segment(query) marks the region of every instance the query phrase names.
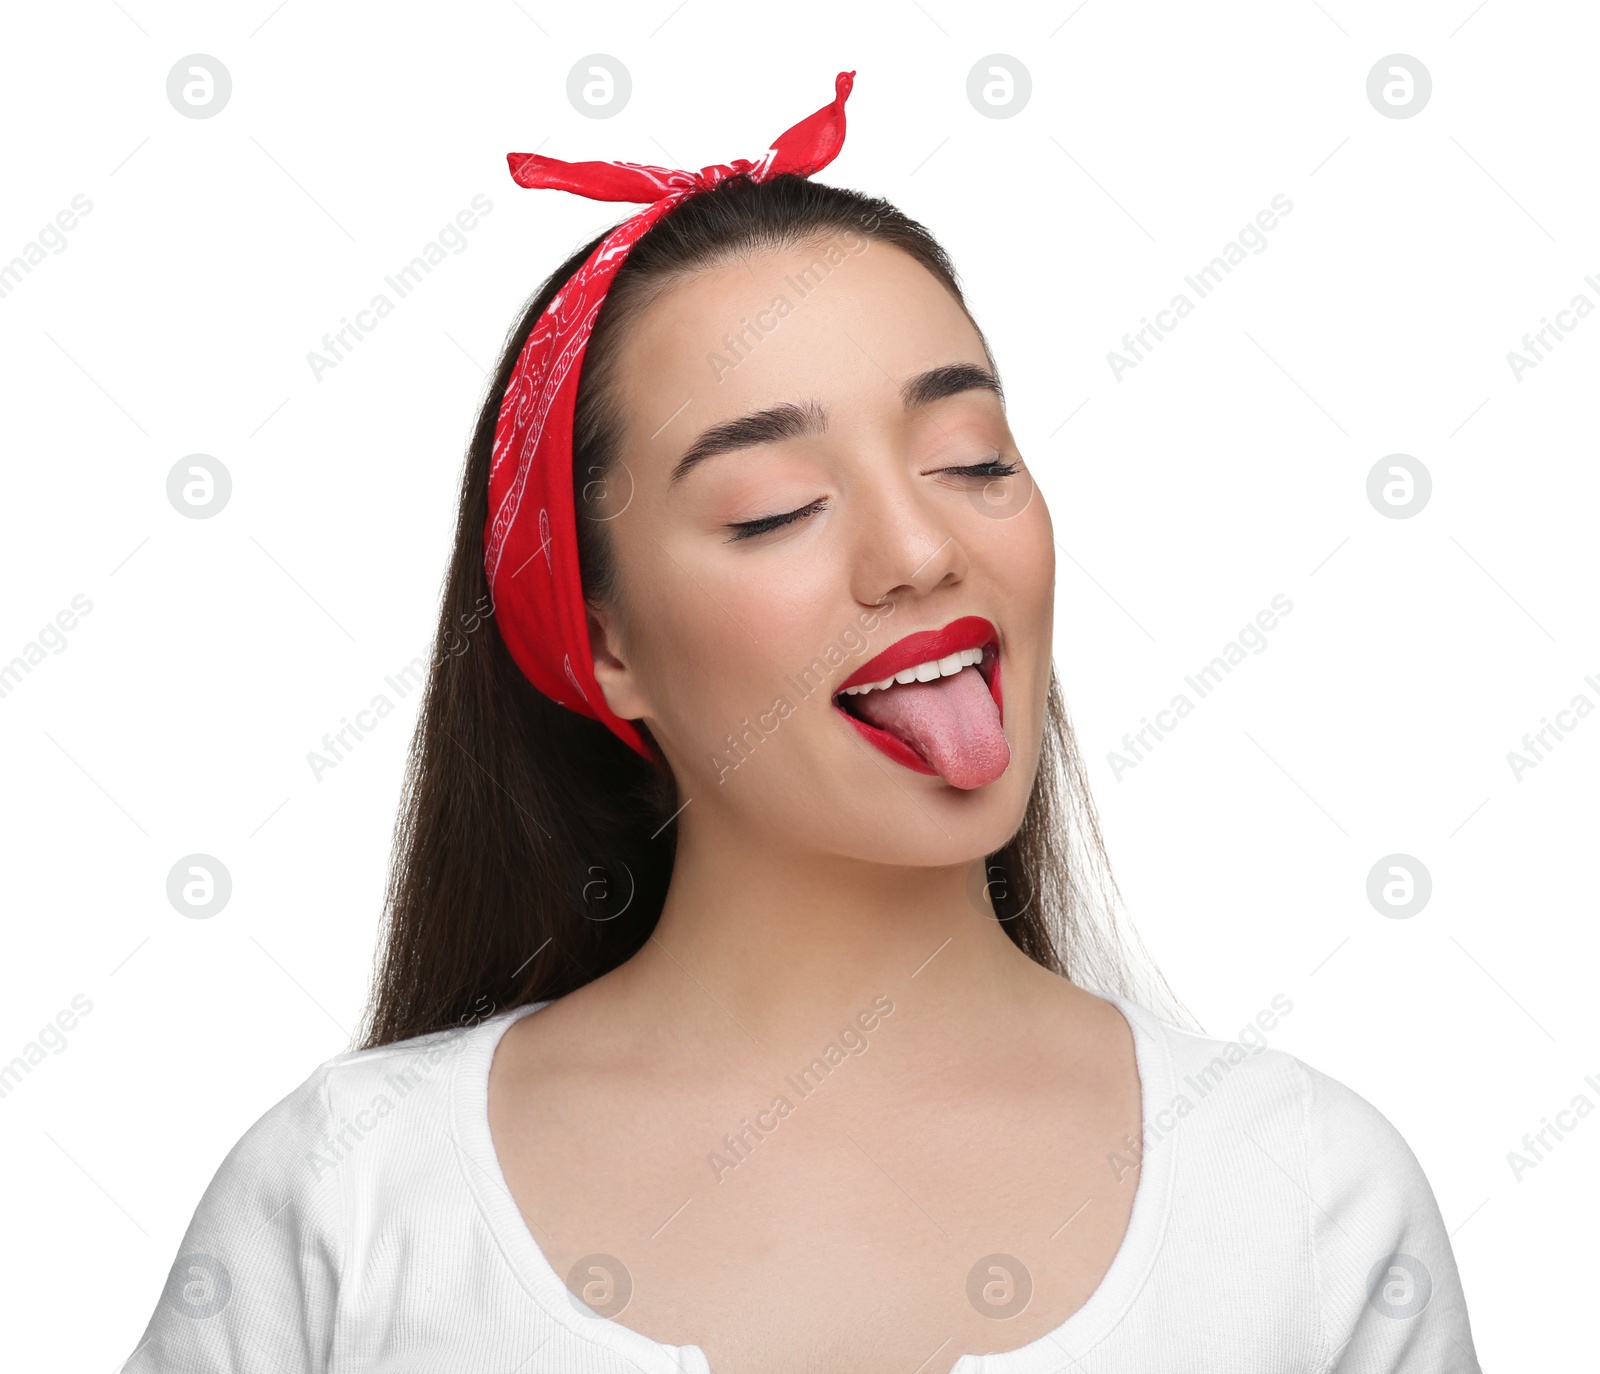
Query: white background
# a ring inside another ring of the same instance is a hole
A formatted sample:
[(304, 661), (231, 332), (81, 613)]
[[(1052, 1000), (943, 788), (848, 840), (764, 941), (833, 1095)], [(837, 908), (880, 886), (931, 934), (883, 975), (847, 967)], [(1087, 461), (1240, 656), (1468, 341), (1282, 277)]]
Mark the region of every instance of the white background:
[[(693, 1), (575, 11), (523, 0), (461, 6), (121, 4), (11, 9), (0, 103), (7, 129), (0, 263), (81, 193), (94, 208), (0, 304), (5, 433), (0, 661), (9, 660), (80, 593), (94, 609), (0, 704), (6, 887), (0, 1061), (82, 994), (94, 1009), (0, 1105), (6, 1196), (6, 1363), (114, 1370), (138, 1341), (204, 1183), (245, 1128), (349, 1039), (364, 1003), (413, 697), (318, 782), (305, 756), (429, 644), (454, 516), (459, 465), (485, 377), (519, 305), (560, 258), (629, 210), (511, 184), (507, 151), (693, 166), (762, 154), (775, 134), (830, 100), (835, 71), (856, 70), (845, 150), (819, 179), (889, 197), (950, 249), (1004, 375), (1013, 429), (1048, 498), (1061, 545), (1055, 651), (1119, 878), (1143, 940), (1207, 1031), (1229, 1037), (1280, 992), (1295, 1006), (1270, 1038), (1378, 1104), (1421, 1157), (1451, 1231), (1485, 1368), (1570, 1367), (1590, 1350), (1600, 1125), (1590, 1116), (1518, 1181), (1506, 1155), (1600, 1076), (1595, 964), (1596, 715), (1517, 780), (1506, 755), (1579, 692), (1600, 704), (1594, 586), (1596, 313), (1519, 381), (1506, 354), (1600, 275), (1594, 153), (1600, 23), (1586, 5), (1313, 3), (952, 5), (942, 0), (802, 9)], [(1141, 365), (1117, 379), (1105, 355), (1282, 192), (1294, 211)], [(481, 192), (494, 210), (346, 361), (316, 380), (305, 357)], [(1254, 655), (1120, 781), (1107, 755), (1280, 593), (1295, 606)], [(183, 519), (166, 500), (167, 471), (193, 452), (224, 462), (234, 494), (215, 519)], [(168, 870), (196, 851), (225, 863), (234, 893), (216, 918), (188, 920), (166, 900)], [(181, 118), (165, 95), (168, 70), (194, 52), (226, 64), (233, 96), (213, 119)], [(1393, 52), (1426, 64), (1434, 92), (1414, 118), (1383, 118), (1365, 95), (1368, 69)], [(626, 65), (634, 94), (612, 119), (584, 118), (566, 100), (568, 70), (594, 52)], [(1371, 866), (1398, 851), (1427, 867), (1432, 900), (1409, 920), (1380, 916), (1365, 896)], [(1427, 466), (1434, 493), (1420, 515), (1386, 519), (1366, 498), (1367, 472), (1394, 452)], [(966, 98), (968, 71), (994, 53), (1026, 64), (1033, 95), (1013, 118), (984, 118)]]

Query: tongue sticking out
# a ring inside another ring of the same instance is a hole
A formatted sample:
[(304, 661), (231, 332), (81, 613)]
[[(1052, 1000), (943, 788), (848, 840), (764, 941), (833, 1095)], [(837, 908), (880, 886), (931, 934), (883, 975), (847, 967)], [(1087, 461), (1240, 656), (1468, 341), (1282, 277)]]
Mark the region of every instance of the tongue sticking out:
[(869, 692), (854, 699), (855, 706), (863, 720), (904, 740), (952, 786), (967, 790), (991, 783), (1003, 773), (1009, 762), (1009, 748), (1002, 729), (997, 706), (983, 677), (975, 666), (968, 666), (953, 674), (926, 682), (915, 681)]

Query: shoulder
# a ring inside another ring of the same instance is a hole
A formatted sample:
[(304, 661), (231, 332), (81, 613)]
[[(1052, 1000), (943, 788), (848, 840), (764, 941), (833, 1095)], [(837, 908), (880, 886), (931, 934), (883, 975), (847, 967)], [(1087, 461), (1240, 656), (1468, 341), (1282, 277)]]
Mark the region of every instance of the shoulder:
[(1145, 1087), (1147, 1139), (1156, 1144), (1180, 1132), (1192, 1142), (1187, 1153), (1204, 1155), (1212, 1149), (1231, 1149), (1244, 1133), (1274, 1155), (1286, 1149), (1298, 1154), (1305, 1134), (1306, 1083), (1299, 1060), (1273, 1044), (1281, 1019), (1293, 1009), (1293, 1003), (1281, 994), (1228, 1037), (1188, 1030), (1137, 1003), (1116, 999), (1133, 1025)]
[[(336, 1055), (321, 1064), (247, 1128), (217, 1167), (192, 1216), (141, 1344), (124, 1369), (127, 1374), (176, 1368), (230, 1368), (251, 1373), (306, 1369), (313, 1353), (326, 1350), (343, 1273), (360, 1266), (362, 1241), (346, 1219), (370, 1214), (365, 1195), (394, 1190), (397, 1181), (449, 1177), (438, 1166), (450, 1163), (450, 1063), (486, 1029), (481, 1025)], [(253, 1361), (236, 1365), (228, 1352), (245, 1346), (253, 1352)]]
[(1383, 1213), (1393, 1226), (1437, 1206), (1421, 1164), (1401, 1133), (1375, 1105), (1345, 1084), (1297, 1058), (1291, 1058), (1300, 1084), (1309, 1162), (1325, 1193), (1323, 1204), (1331, 1213)]
[[(1170, 1065), (1171, 1102), (1149, 1102), (1145, 1147), (1174, 1144), (1181, 1207), (1207, 1219), (1212, 1244), (1227, 1244), (1222, 1232), (1244, 1220), (1258, 1234), (1249, 1240), (1255, 1254), (1272, 1253), (1282, 1270), (1304, 1267), (1306, 1302), (1314, 1307), (1323, 1362), (1315, 1368), (1333, 1374), (1424, 1370), (1471, 1374), (1478, 1369), (1457, 1267), (1437, 1201), (1421, 1164), (1402, 1134), (1378, 1108), (1350, 1087), (1267, 1041), (1277, 1028), (1274, 1016), (1257, 1016), (1232, 1039), (1195, 1034), (1137, 1006), (1145, 1032)], [(1285, 998), (1277, 1011), (1293, 1008)]]
[(1304, 1083), (1309, 1199), (1325, 1322), (1331, 1343), (1341, 1351), (1337, 1370), (1425, 1369), (1476, 1373), (1478, 1366), (1459, 1272), (1441, 1210), (1423, 1167), (1402, 1134), (1376, 1106), (1340, 1081), (1296, 1059)]
[(317, 1178), (336, 1168), (358, 1177), (376, 1171), (380, 1161), (418, 1148), (421, 1140), (443, 1137), (453, 1100), (452, 1091), (456, 1069), (482, 1046), (485, 1031), (498, 1028), (491, 1022), (476, 1027), (445, 1030), (341, 1055), (322, 1064), (307, 1085), (319, 1079), (326, 1110), (326, 1131), (307, 1143), (306, 1166)]
[(1166, 1064), (1153, 1077), (1172, 1094), (1172, 1103), (1151, 1102), (1155, 1115), (1172, 1106), (1175, 1116), (1209, 1117), (1210, 1130), (1231, 1134), (1260, 1131), (1263, 1144), (1270, 1137), (1293, 1149), (1294, 1159), (1308, 1171), (1316, 1171), (1337, 1193), (1357, 1185), (1370, 1205), (1381, 1198), (1395, 1210), (1432, 1204), (1432, 1195), (1419, 1162), (1400, 1132), (1371, 1102), (1341, 1082), (1270, 1043), (1293, 1003), (1280, 996), (1228, 1038), (1187, 1030), (1142, 1007), (1134, 1006), (1136, 1032), (1143, 1030), (1152, 1060), (1158, 1053)]
[(338, 1175), (348, 1185), (352, 1171), (344, 1165), (374, 1166), (389, 1149), (404, 1148), (407, 1135), (435, 1130), (448, 1100), (449, 1064), (470, 1044), (468, 1030), (447, 1030), (373, 1048), (343, 1052), (324, 1061), (245, 1130), (218, 1167), (201, 1201), (195, 1220), (218, 1230), (253, 1230), (270, 1216), (297, 1215), (322, 1228), (336, 1250), (340, 1240)]
[[(406, 1130), (445, 1110), (450, 1065), (471, 1043), (466, 1030), (446, 1030), (382, 1046), (345, 1052), (325, 1060), (245, 1131), (223, 1161), (214, 1182), (239, 1190), (270, 1181), (279, 1197), (310, 1200), (321, 1180), (349, 1159), (371, 1158), (378, 1152), (359, 1149), (370, 1138), (397, 1143)], [(377, 1131), (392, 1115), (407, 1119), (393, 1131)]]

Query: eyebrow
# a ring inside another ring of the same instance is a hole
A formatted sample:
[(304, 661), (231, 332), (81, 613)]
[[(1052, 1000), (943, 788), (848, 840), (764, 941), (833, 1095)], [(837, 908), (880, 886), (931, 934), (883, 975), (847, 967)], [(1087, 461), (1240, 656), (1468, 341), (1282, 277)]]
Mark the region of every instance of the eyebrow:
[[(801, 405), (785, 402), (712, 426), (700, 434), (674, 466), (668, 484), (674, 484), (707, 459), (717, 455), (792, 438), (814, 436), (827, 432), (827, 410), (814, 400)], [(1004, 403), (1003, 389), (997, 377), (988, 369), (968, 362), (938, 366), (908, 379), (899, 389), (904, 410), (914, 411), (946, 397), (975, 390), (991, 392)]]

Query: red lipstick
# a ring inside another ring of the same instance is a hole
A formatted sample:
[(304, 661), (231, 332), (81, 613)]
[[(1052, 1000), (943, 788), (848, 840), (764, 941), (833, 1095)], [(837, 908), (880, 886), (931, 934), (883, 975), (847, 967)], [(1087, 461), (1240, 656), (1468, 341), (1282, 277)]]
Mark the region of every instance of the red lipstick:
[[(965, 649), (998, 647), (998, 634), (991, 622), (981, 616), (969, 615), (953, 621), (941, 629), (920, 631), (905, 636), (869, 660), (835, 689), (836, 694), (848, 688), (882, 680), (927, 661), (942, 658)], [(984, 672), (999, 705), (998, 675), (991, 680), (989, 673)], [(988, 667), (989, 656), (987, 652), (981, 668)]]
[(880, 681), (912, 667), (968, 649), (982, 649), (983, 658), (977, 666), (993, 698), (1003, 724), (1003, 711), (997, 630), (985, 617), (970, 615), (956, 619), (940, 629), (915, 632), (900, 639), (861, 666), (834, 689), (834, 707), (865, 740), (897, 763), (922, 774), (936, 775), (936, 771), (900, 738), (852, 714), (840, 704), (840, 695), (847, 688)]

